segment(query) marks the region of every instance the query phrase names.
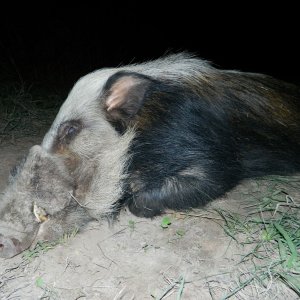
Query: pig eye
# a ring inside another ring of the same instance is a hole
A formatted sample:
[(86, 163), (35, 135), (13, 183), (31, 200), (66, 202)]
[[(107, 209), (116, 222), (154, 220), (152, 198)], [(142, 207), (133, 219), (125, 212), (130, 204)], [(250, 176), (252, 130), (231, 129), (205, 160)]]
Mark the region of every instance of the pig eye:
[(67, 130), (66, 136), (67, 135), (69, 137), (70, 137), (76, 134), (77, 130), (78, 129), (72, 126), (70, 126)]
[(59, 138), (60, 140), (65, 142), (68, 143), (79, 133), (82, 127), (82, 125), (80, 121), (78, 120), (71, 120), (73, 121), (68, 121), (64, 123), (62, 123), (59, 129)]

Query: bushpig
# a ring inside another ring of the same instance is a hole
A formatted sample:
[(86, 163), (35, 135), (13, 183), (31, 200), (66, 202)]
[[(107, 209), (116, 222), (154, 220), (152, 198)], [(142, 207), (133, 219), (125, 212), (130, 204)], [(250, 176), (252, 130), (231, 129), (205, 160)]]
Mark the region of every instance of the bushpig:
[(124, 205), (128, 206), (131, 212), (139, 216), (152, 217), (162, 213), (167, 209), (186, 209), (199, 206), (222, 195), (245, 178), (270, 174), (290, 174), (300, 170), (300, 122), (299, 87), (264, 75), (216, 69), (212, 65), (187, 53), (180, 53), (167, 56), (153, 61), (116, 68), (98, 70), (83, 77), (76, 83), (61, 108), (51, 128), (44, 138), (42, 146), (47, 152), (61, 155), (69, 172), (76, 183), (78, 200), (83, 202), (88, 201), (90, 214), (95, 217), (115, 212)]
[[(229, 191), (243, 179), (271, 174), (291, 174), (300, 170), (300, 125), (299, 87), (273, 78), (266, 75), (218, 69), (207, 62), (186, 53), (178, 53), (144, 63), (98, 70), (83, 77), (75, 84), (42, 142), (40, 151), (55, 162), (56, 175), (52, 176), (59, 190), (54, 192), (60, 205), (52, 213), (42, 200), (38, 204), (49, 213), (65, 219), (79, 208), (85, 222), (89, 218), (99, 218), (116, 214), (125, 205), (133, 214), (143, 217), (152, 217), (164, 213), (166, 209), (180, 210), (201, 206)], [(19, 189), (28, 194), (28, 186), (23, 185), (21, 176)], [(0, 218), (3, 225), (7, 222), (1, 214), (3, 210), (0, 203)], [(65, 190), (72, 190), (73, 202)], [(27, 210), (28, 216), (32, 211), (32, 201)], [(35, 217), (31, 214), (31, 222), (27, 221), (29, 228)], [(3, 242), (2, 236), (2, 245), (11, 244), (15, 241)], [(49, 177), (49, 171), (40, 176)], [(40, 190), (48, 190), (47, 185)]]
[(0, 197), (0, 257), (9, 258), (36, 244), (40, 240), (56, 240), (64, 234), (84, 225), (89, 218), (80, 205), (73, 200), (74, 181), (64, 169), (64, 166), (57, 157), (51, 156), (47, 153), (39, 146), (35, 146), (30, 149), (28, 156), (18, 166), (13, 173), (9, 185)]

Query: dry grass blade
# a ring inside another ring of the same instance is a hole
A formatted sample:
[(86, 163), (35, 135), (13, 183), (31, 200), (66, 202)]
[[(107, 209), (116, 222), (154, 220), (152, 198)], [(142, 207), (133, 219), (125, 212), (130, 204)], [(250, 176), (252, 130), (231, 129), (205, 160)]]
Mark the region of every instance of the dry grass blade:
[[(60, 96), (56, 95), (46, 95), (42, 92), (34, 90), (32, 87), (28, 87), (22, 83), (21, 85), (17, 84), (9, 85), (0, 85), (0, 142), (9, 139), (27, 136), (39, 135), (51, 124), (60, 104), (62, 100)], [(46, 97), (48, 101), (44, 101)]]
[(299, 220), (300, 212), (300, 206), (297, 197), (293, 197), (289, 195), (288, 188), (298, 194), (300, 183), (299, 177), (295, 180), (291, 179), (291, 183), (284, 177), (280, 176), (277, 181), (274, 175), (269, 183), (269, 187), (258, 197), (253, 198), (254, 204), (248, 206), (248, 208), (256, 208), (247, 217), (224, 210), (216, 210), (224, 221), (223, 231), (240, 245), (246, 245), (253, 249), (243, 254), (239, 264), (247, 266), (249, 271), (252, 275), (245, 280), (239, 280), (235, 288), (231, 288), (229, 292), (222, 299), (229, 299), (234, 295), (238, 295), (244, 289), (253, 284), (261, 286), (262, 289), (269, 290), (275, 281), (281, 281), (300, 297), (300, 260), (299, 256), (300, 248), (300, 224)]

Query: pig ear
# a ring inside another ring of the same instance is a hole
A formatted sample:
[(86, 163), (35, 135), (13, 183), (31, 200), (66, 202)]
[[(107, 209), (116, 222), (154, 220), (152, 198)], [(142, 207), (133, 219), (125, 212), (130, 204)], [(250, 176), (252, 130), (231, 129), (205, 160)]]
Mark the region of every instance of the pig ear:
[(146, 93), (150, 87), (150, 85), (153, 81), (152, 79), (146, 76), (136, 73), (130, 72), (120, 71), (109, 78), (104, 87), (104, 93), (105, 97), (104, 102), (104, 108), (109, 120), (113, 122), (120, 122), (124, 125), (127, 125), (134, 117), (138, 112), (143, 105), (145, 98)]

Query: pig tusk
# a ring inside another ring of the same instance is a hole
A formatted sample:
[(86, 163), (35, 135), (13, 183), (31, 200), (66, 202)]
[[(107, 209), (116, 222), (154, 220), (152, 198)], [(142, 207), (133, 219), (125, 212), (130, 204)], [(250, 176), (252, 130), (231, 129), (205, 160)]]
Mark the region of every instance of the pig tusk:
[(48, 216), (44, 209), (37, 206), (35, 202), (33, 208), (33, 212), (38, 222), (40, 223), (44, 222), (48, 220)]

